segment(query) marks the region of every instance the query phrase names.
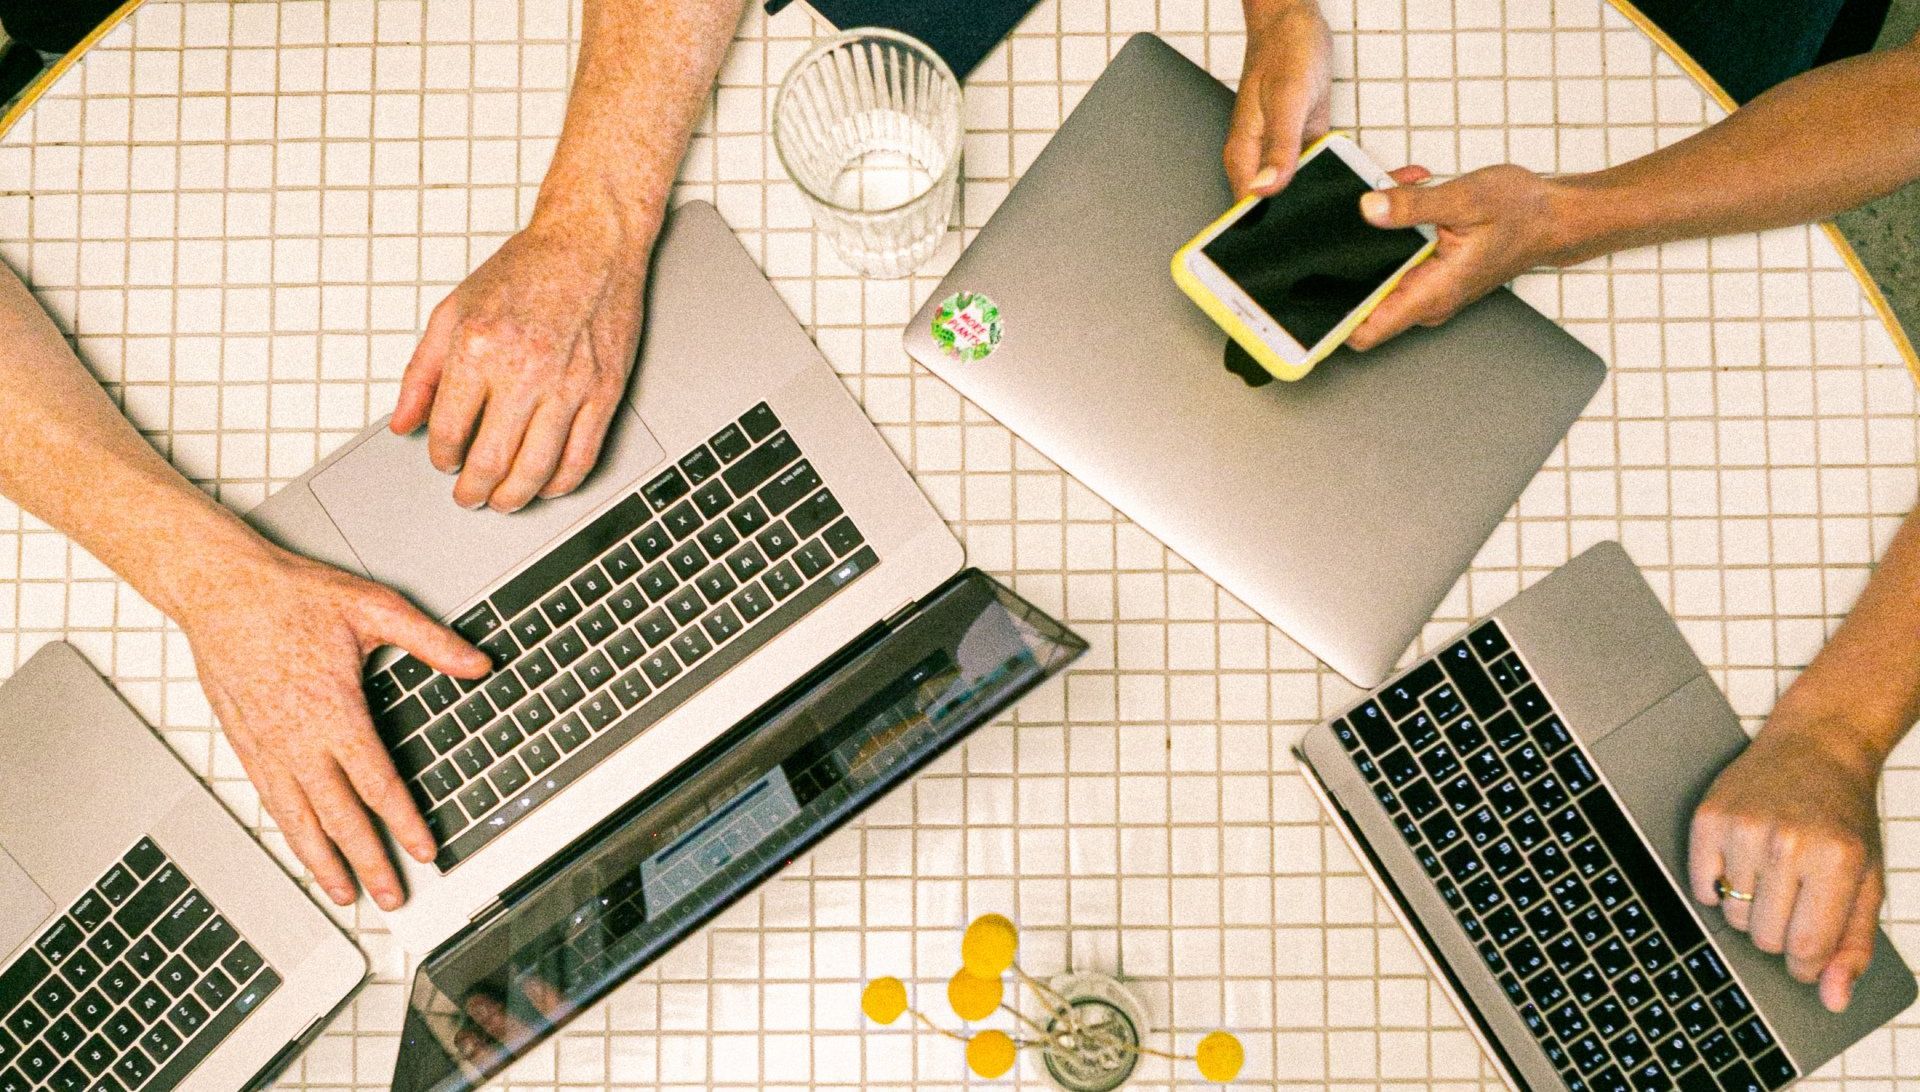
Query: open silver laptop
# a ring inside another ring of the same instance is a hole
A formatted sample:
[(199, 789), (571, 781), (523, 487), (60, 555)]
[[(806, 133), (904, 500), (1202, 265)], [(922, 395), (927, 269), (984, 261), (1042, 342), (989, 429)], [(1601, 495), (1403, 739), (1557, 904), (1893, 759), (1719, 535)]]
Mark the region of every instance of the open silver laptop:
[[(1365, 355), (1341, 351), (1299, 382), (1252, 388), (1222, 366), (1227, 337), (1172, 283), (1167, 266), (1174, 251), (1231, 204), (1220, 157), (1233, 97), (1225, 87), (1160, 40), (1144, 33), (1129, 40), (907, 328), (906, 346), (915, 358), (1342, 674), (1362, 685), (1376, 684), (1391, 668), (1598, 388), (1605, 368), (1584, 346), (1508, 292), (1497, 292), (1439, 330), (1415, 330)], [(931, 330), (940, 304), (956, 293), (982, 293), (997, 306), (1003, 333), (989, 355), (965, 361), (949, 354)]]
[(1810, 987), (1688, 894), (1687, 839), (1692, 813), (1717, 774), (1748, 743), (1737, 718), (1623, 549), (1609, 541), (1590, 548), (1334, 721), (1308, 732), (1296, 752), (1308, 779), (1512, 1088), (1592, 1092), (1771, 1092), (1813, 1071), (1906, 1008), (1916, 998), (1915, 980), (1884, 934), (1846, 1012), (1829, 1014)]
[(221, 1092), (264, 1085), (316, 1034), (366, 977), (364, 957), (70, 645), (54, 642), (38, 652), (0, 687), (0, 764), (10, 772), (0, 812), (0, 1091), (197, 1090)]
[(637, 375), (596, 471), (578, 493), (510, 515), (461, 509), (426, 457), (424, 433), (401, 439), (378, 423), (257, 508), (249, 518), (282, 545), (391, 585), (487, 649), (501, 668), (477, 687), (440, 676), (410, 657), (377, 661), (367, 686), (376, 721), (443, 847), (432, 865), (396, 853), (410, 898), (386, 920), (407, 952), (423, 955), (486, 913), (503, 892), (852, 639), (925, 597), (960, 569), (963, 550), (712, 206), (695, 201), (674, 211), (656, 249)]

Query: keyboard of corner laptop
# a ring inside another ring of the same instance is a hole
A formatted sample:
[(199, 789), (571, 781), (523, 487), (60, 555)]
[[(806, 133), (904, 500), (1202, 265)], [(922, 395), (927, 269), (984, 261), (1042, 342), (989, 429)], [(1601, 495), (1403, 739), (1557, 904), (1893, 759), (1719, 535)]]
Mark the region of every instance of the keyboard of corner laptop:
[(0, 1092), (159, 1092), (176, 1087), (282, 983), (278, 975), (211, 905), (151, 839), (143, 839), (13, 961), (0, 970)]
[(1507, 995), (1573, 1092), (1768, 1092), (1794, 1080), (1796, 1071), (1671, 882), (1523, 663), (1497, 622), (1488, 621), (1360, 704), (1332, 727)]
[(451, 679), (408, 655), (369, 676), (366, 688), (377, 726), (442, 846), (435, 864), (448, 871), (767, 641), (879, 562), (877, 556), (767, 404), (761, 402), (455, 619), (452, 626), (491, 655), (497, 670), (478, 682)]

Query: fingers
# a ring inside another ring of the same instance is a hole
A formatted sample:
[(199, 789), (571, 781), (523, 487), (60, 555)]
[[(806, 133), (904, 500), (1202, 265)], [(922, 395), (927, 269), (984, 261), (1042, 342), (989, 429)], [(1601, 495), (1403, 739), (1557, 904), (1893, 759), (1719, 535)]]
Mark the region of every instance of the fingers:
[(1478, 214), (1464, 178), (1431, 186), (1402, 185), (1366, 193), (1359, 199), (1362, 216), (1372, 225), (1382, 228), (1403, 228), (1421, 224), (1456, 226), (1474, 221)]
[(521, 992), (538, 1013), (550, 1021), (558, 1020), (568, 1000), (557, 988), (537, 976), (530, 975), (521, 981)]
[(1689, 880), (1693, 897), (1704, 906), (1719, 906), (1721, 901), (1717, 882), (1724, 874), (1723, 840), (1727, 829), (1726, 820), (1716, 811), (1708, 807), (1702, 807), (1696, 810), (1691, 826), (1689, 841)]
[(613, 415), (624, 392), (624, 386), (616, 387), (613, 396), (594, 399), (583, 405), (575, 417), (558, 470), (540, 494), (544, 498), (550, 499), (567, 494), (579, 486), (596, 465)]
[(1423, 183), (1432, 177), (1431, 171), (1419, 164), (1408, 164), (1387, 173), (1400, 186), (1414, 186)]
[(485, 388), (469, 369), (453, 369), (451, 373), (443, 376), (436, 391), (428, 423), (428, 453), (431, 464), (444, 473), (452, 474), (460, 470), (466, 460), (468, 445), (487, 401)]
[(1263, 170), (1264, 128), (1258, 87), (1248, 87), (1243, 79), (1242, 92), (1236, 99), (1227, 140), (1223, 152), (1223, 160), (1232, 193), (1239, 198), (1255, 191), (1256, 177)]
[(1816, 982), (1825, 968), (1832, 960), (1848, 925), (1851, 912), (1864, 886), (1864, 879), (1857, 872), (1845, 873), (1836, 868), (1803, 878), (1787, 931), (1784, 946), (1787, 969), (1792, 976), (1805, 983)]
[(476, 509), (484, 505), (510, 473), (524, 440), (538, 403), (533, 395), (506, 395), (497, 389), (488, 400), (477, 433), (468, 450), (453, 492), (454, 500), (464, 508)]
[(1831, 1012), (1842, 1012), (1850, 1003), (1855, 983), (1868, 967), (1872, 959), (1880, 907), (1885, 895), (1884, 879), (1877, 866), (1869, 871), (1856, 896), (1835, 954), (1820, 975), (1820, 995), (1823, 1003)]
[(433, 312), (422, 338), (413, 355), (403, 376), (401, 388), (389, 426), (396, 435), (408, 435), (426, 422), (444, 369), (453, 330), (457, 322), (454, 310), (444, 301)]
[(313, 875), (316, 882), (338, 906), (351, 906), (357, 889), (351, 875), (321, 828), (298, 783), (280, 762), (255, 750), (233, 703), (216, 683), (203, 687), (238, 759), (258, 791), (262, 806), (273, 818), (295, 856)]
[(476, 994), (468, 999), (465, 1004), (466, 1015), (483, 1031), (497, 1042), (510, 1047), (530, 1039), (533, 1031), (499, 1000), (487, 994)]
[(390, 644), (411, 653), (434, 669), (459, 678), (474, 679), (486, 675), (493, 667), (488, 656), (454, 632), (429, 618), (398, 593), (385, 588), (378, 588), (360, 604), (359, 628), (364, 652), (369, 652), (383, 644)]
[(1762, 866), (1766, 860), (1768, 837), (1766, 829), (1757, 826), (1731, 825), (1723, 844), (1723, 879), (1730, 889), (1753, 897), (1748, 899), (1722, 897), (1720, 904), (1723, 916), (1733, 928), (1744, 932), (1749, 930)]
[(1348, 338), (1347, 345), (1362, 352), (1384, 342), (1415, 325), (1436, 325), (1459, 309), (1465, 299), (1447, 264), (1440, 261), (1429, 261), (1413, 268)]
[(332, 762), (314, 761), (303, 771), (302, 784), (319, 824), (380, 908), (389, 911), (397, 909), (404, 900), (399, 878), (382, 842), (368, 817), (367, 811), (340, 767)]
[(1757, 878), (1755, 887), (1736, 888), (1753, 894), (1748, 923), (1749, 934), (1756, 947), (1770, 954), (1780, 954), (1784, 951), (1788, 929), (1802, 885), (1802, 879), (1796, 862), (1782, 851), (1776, 834), (1773, 845), (1769, 847), (1764, 865)]
[[(492, 493), (487, 502), (495, 510), (506, 513), (517, 511), (535, 498), (553, 480), (567, 446), (576, 415), (554, 400), (548, 400), (532, 415), (509, 474)], [(456, 486), (456, 499), (461, 495)]]
[(336, 758), (354, 793), (380, 818), (395, 841), (413, 858), (423, 863), (430, 863), (436, 855), (436, 842), (417, 805), (406, 789), (389, 755), (365, 715), (360, 714), (357, 727), (337, 748)]

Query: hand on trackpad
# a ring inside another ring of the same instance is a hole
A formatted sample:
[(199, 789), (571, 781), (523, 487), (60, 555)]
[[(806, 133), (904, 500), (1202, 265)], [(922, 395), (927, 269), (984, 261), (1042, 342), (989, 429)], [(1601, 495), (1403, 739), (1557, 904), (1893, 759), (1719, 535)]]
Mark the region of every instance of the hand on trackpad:
[(537, 501), (513, 514), (461, 509), (452, 498), (455, 477), (438, 472), (428, 461), (425, 431), (401, 438), (382, 427), (312, 479), (312, 490), (371, 577), (405, 594), (429, 614), (442, 618), (595, 510), (606, 505), (664, 458), (664, 451), (625, 402), (613, 421), (599, 466), (576, 491), (561, 498)]

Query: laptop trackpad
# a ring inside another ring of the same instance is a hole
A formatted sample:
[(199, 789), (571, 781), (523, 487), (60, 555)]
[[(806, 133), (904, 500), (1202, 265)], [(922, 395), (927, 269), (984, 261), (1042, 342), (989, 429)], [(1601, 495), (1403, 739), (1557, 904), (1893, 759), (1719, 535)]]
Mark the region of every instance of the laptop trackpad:
[(435, 470), (428, 459), (425, 429), (401, 438), (382, 428), (311, 479), (311, 489), (369, 574), (403, 593), (433, 616), (445, 617), (508, 570), (613, 498), (660, 462), (665, 452), (625, 401), (611, 428), (599, 465), (576, 492), (556, 500), (539, 500), (508, 516), (485, 509), (465, 511), (451, 499), (455, 478)]
[(8, 953), (25, 941), (45, 922), (55, 909), (55, 905), (4, 849), (0, 849), (0, 956)]

